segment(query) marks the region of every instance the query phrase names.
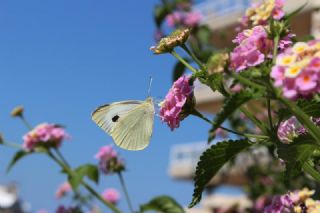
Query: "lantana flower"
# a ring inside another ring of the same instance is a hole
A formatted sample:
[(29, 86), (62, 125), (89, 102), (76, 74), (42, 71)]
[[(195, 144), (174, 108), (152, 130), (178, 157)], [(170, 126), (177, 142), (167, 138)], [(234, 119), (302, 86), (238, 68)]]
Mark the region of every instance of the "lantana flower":
[(118, 203), (120, 198), (120, 194), (116, 189), (110, 188), (108, 189), (107, 189), (102, 193), (102, 197), (107, 201), (115, 205), (116, 204)]
[(63, 128), (57, 125), (53, 124), (44, 123), (37, 126), (32, 130), (23, 136), (23, 148), (28, 151), (31, 151), (36, 147), (41, 145), (47, 147), (52, 147), (57, 148), (61, 146), (63, 140), (67, 139), (71, 138), (70, 137)]
[[(304, 126), (301, 125), (296, 118), (296, 117), (293, 116), (288, 119), (281, 122), (278, 128), (277, 135), (279, 139), (282, 143), (287, 144), (291, 143), (294, 139), (295, 138), (301, 135), (307, 134), (307, 131)], [(315, 125), (320, 126), (320, 118), (310, 118), (310, 119)]]
[(186, 106), (186, 104), (192, 102), (193, 96), (193, 83), (191, 83), (191, 77), (187, 76), (182, 76), (176, 81), (174, 83), (165, 98), (160, 104), (160, 119), (168, 124), (168, 125), (171, 129), (172, 130), (179, 127), (180, 123), (181, 120), (184, 119), (186, 115), (182, 112)]
[(270, 18), (272, 18), (276, 20), (279, 20), (283, 18), (285, 14), (284, 9), (283, 9), (285, 1), (283, 0), (266, 0), (259, 3), (254, 3), (251, 7), (246, 10), (246, 14), (245, 15), (241, 20), (242, 25), (247, 26), (250, 24), (254, 25), (252, 26), (259, 25), (265, 25)]
[(56, 211), (56, 213), (82, 213), (82, 211), (77, 207), (66, 207), (62, 205), (58, 207)]
[(303, 190), (299, 190), (292, 192), (290, 192), (284, 195), (279, 196), (275, 196), (271, 205), (267, 206), (264, 210), (264, 213), (290, 213), (295, 212), (299, 213), (301, 212), (316, 213), (320, 212), (320, 202), (319, 200), (315, 200), (311, 198), (315, 191), (304, 188)]
[(167, 25), (172, 28), (179, 26), (186, 27), (194, 27), (198, 25), (202, 19), (202, 17), (200, 13), (196, 11), (175, 11), (166, 16), (166, 19)]
[(121, 171), (125, 170), (125, 168), (124, 164), (119, 158), (117, 152), (113, 148), (111, 145), (108, 145), (101, 148), (100, 148), (99, 152), (95, 155), (95, 158), (99, 160), (99, 165), (100, 171), (104, 173), (105, 174), (109, 174), (117, 172), (121, 172)]
[(286, 49), (283, 53), (279, 54), (276, 61), (276, 65), (272, 69), (271, 76), (274, 80), (274, 86), (282, 88), (283, 94), (287, 99), (295, 100), (298, 98), (311, 98), (320, 91), (320, 40), (314, 40), (307, 43), (305, 42), (297, 42), (293, 47)]
[(63, 197), (69, 192), (72, 190), (71, 186), (68, 182), (64, 182), (66, 183), (61, 184), (58, 188), (56, 192), (56, 195), (55, 195), (57, 199), (59, 199)]
[[(236, 71), (239, 72), (248, 68), (256, 66), (262, 64), (266, 60), (272, 58), (272, 54), (274, 46), (274, 42), (268, 37), (268, 33), (266, 28), (262, 25), (258, 25), (250, 29), (245, 30), (239, 33), (233, 41), (237, 46), (233, 50), (230, 55), (230, 61), (231, 59), (230, 68)], [(289, 33), (288, 35), (282, 38), (279, 42), (278, 49), (282, 50), (290, 46), (292, 43), (291, 38), (295, 36)]]

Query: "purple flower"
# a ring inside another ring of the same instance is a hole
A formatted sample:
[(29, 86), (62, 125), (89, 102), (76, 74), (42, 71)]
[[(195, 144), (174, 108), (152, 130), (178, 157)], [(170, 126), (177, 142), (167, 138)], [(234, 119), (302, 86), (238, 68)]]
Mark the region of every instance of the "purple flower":
[(296, 118), (294, 116), (286, 120), (281, 122), (278, 129), (277, 133), (278, 137), (282, 143), (287, 144), (288, 144), (292, 142), (294, 138), (298, 136), (297, 131), (298, 128), (297, 125), (298, 122)]
[(53, 124), (44, 123), (37, 126), (32, 130), (23, 136), (23, 148), (28, 151), (30, 151), (34, 149), (37, 145), (46, 145), (46, 146), (58, 148), (61, 144), (64, 139), (69, 139), (70, 137), (65, 131), (63, 128)]
[(294, 207), (293, 202), (288, 194), (280, 196), (278, 196), (274, 197), (274, 198), (271, 205), (267, 206), (264, 210), (264, 213), (290, 213), (292, 212)]
[(117, 204), (120, 198), (120, 196), (119, 192), (115, 189), (109, 188), (111, 189), (107, 189), (102, 193), (102, 197), (107, 201), (115, 205), (116, 204)]
[(195, 11), (188, 11), (188, 12), (177, 10), (179, 11), (175, 11), (170, 14), (166, 16), (166, 21), (168, 26), (172, 28), (179, 26), (188, 27), (194, 27), (198, 25), (199, 25), (200, 21), (201, 21), (202, 17), (200, 13)]
[(193, 95), (193, 87), (190, 83), (190, 77), (185, 76), (181, 76), (177, 81), (176, 80), (166, 96), (165, 100), (160, 104), (160, 119), (168, 124), (168, 125), (171, 129), (172, 130), (179, 127), (180, 122), (183, 118), (181, 114), (184, 107), (188, 99), (191, 99)]
[(183, 15), (181, 12), (176, 11), (166, 16), (166, 21), (168, 26), (172, 28), (174, 28), (177, 24), (181, 23)]
[(110, 144), (106, 146), (102, 147), (99, 151), (95, 156), (96, 159), (99, 160), (99, 168), (102, 173), (106, 174), (110, 174), (114, 172), (120, 172), (124, 170), (125, 168), (123, 163), (119, 158), (117, 153)]

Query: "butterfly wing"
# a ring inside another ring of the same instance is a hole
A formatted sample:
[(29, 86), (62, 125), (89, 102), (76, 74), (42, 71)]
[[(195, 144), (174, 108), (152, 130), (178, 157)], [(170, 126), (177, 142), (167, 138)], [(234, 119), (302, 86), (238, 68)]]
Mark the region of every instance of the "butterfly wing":
[(109, 134), (111, 135), (111, 131), (114, 127), (116, 124), (118, 119), (121, 117), (121, 118), (131, 110), (142, 103), (144, 103), (141, 101), (124, 101), (120, 102), (115, 102), (111, 104), (107, 104), (99, 107), (92, 113), (92, 120), (101, 128)]
[(131, 150), (141, 150), (145, 148), (149, 143), (152, 134), (154, 114), (154, 106), (151, 98), (149, 98), (145, 101), (133, 101), (117, 102), (110, 105), (106, 105), (98, 108), (93, 114), (92, 118), (97, 124), (109, 134), (111, 135), (115, 142), (118, 146), (124, 149)]

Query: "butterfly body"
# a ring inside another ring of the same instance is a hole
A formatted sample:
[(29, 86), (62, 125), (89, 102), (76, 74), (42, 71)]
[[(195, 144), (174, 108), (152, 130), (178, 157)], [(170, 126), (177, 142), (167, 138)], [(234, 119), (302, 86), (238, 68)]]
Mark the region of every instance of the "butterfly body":
[(94, 122), (113, 138), (114, 142), (120, 147), (124, 149), (131, 150), (141, 150), (147, 147), (150, 141), (152, 133), (154, 117), (154, 106), (152, 98), (148, 97), (145, 101), (141, 101), (131, 100), (126, 101), (116, 102), (98, 107), (92, 114), (92, 118)]

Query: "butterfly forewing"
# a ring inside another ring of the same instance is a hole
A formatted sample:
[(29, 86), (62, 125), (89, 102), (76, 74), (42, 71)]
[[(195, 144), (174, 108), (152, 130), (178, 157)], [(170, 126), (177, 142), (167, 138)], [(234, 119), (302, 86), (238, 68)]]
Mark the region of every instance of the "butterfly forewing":
[(140, 101), (124, 101), (122, 102), (115, 102), (111, 104), (107, 104), (99, 107), (92, 113), (92, 118), (95, 123), (105, 131), (109, 134), (111, 134), (111, 131), (113, 127), (114, 127), (118, 120), (122, 119), (123, 116), (131, 110), (142, 103), (144, 102)]
[(151, 98), (149, 98), (145, 101), (130, 101), (116, 102), (109, 105), (105, 105), (98, 108), (92, 113), (92, 118), (96, 123), (99, 126), (110, 135), (111, 135), (114, 140), (116, 144), (122, 148), (129, 150), (140, 150), (145, 148), (149, 143), (152, 132), (153, 125), (154, 111), (154, 106)]

